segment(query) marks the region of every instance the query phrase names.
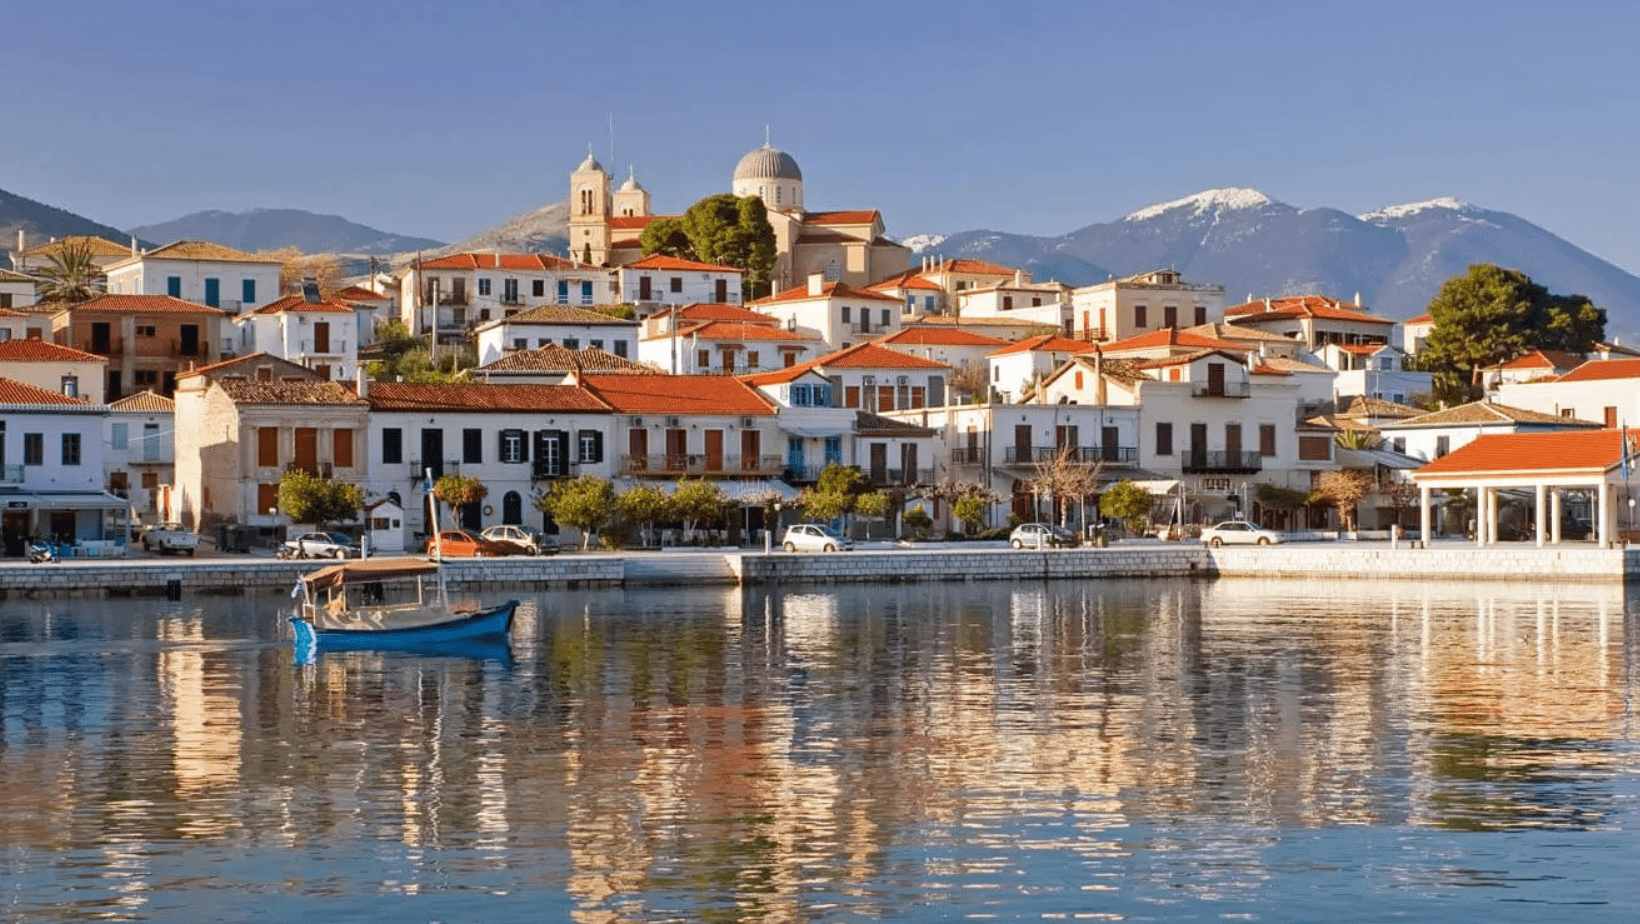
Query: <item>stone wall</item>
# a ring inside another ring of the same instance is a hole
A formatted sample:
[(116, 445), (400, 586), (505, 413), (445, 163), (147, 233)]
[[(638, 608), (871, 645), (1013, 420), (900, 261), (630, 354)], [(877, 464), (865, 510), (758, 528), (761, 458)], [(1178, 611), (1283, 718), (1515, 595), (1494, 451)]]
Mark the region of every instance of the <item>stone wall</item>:
[(1587, 548), (1541, 548), (1525, 545), (1505, 545), (1485, 548), (1443, 545), (1430, 549), (1404, 547), (1396, 550), (1380, 544), (1358, 547), (1350, 543), (1249, 548), (1222, 548), (1209, 551), (1212, 577), (1290, 577), (1356, 579), (1407, 579), (1504, 581), (1517, 580), (1622, 582), (1640, 579), (1640, 550)]
[(739, 570), (744, 584), (799, 583), (897, 583), (927, 581), (987, 581), (1205, 576), (1208, 572), (1208, 552), (1196, 544), (1122, 548), (1033, 551), (966, 549), (858, 554), (747, 554), (739, 556)]

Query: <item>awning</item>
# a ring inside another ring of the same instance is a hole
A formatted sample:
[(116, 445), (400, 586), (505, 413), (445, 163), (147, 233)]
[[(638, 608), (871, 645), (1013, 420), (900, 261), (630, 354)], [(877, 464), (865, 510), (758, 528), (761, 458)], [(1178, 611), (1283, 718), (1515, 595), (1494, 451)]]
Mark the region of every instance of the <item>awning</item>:
[(789, 435), (808, 438), (825, 438), (844, 435), (853, 432), (852, 427), (844, 425), (829, 427), (804, 427), (782, 426), (782, 430)]
[(1153, 495), (1168, 495), (1176, 491), (1180, 483), (1176, 480), (1144, 480), (1130, 482), (1136, 486), (1141, 488)]
[(73, 492), (17, 491), (13, 492), (0, 492), (0, 509), (110, 509), (121, 510), (129, 508), (130, 500), (105, 492)]

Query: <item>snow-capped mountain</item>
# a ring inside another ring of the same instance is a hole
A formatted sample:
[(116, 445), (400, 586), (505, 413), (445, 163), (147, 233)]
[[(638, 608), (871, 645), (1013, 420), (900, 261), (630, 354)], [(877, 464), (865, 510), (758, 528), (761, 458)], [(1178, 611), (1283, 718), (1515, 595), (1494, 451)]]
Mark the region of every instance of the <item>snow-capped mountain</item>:
[(1517, 216), (1446, 198), (1385, 207), (1356, 216), (1329, 207), (1295, 208), (1254, 189), (1230, 188), (1207, 191), (1140, 209), (1115, 221), (1090, 225), (1057, 237), (1037, 237), (984, 230), (955, 233), (917, 253), (974, 258), (1030, 268), (1035, 276), (1078, 285), (1162, 267), (1178, 268), (1192, 282), (1224, 284), (1231, 304), (1252, 297), (1315, 293), (1351, 300), (1359, 293), (1371, 310), (1400, 319), (1422, 314), (1443, 282), (1480, 262), (1519, 268), (1556, 294), (1583, 294), (1608, 311), (1608, 333), (1632, 340), (1640, 330), (1640, 279)]

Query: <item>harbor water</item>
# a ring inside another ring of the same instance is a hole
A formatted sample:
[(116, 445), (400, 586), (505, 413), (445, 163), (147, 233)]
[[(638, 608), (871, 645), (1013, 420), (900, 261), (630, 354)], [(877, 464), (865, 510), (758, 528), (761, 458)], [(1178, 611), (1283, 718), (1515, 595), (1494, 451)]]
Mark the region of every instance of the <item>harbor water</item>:
[(787, 921), (1632, 921), (1640, 917), (1640, 608), (1622, 586), (1228, 579), (664, 588), (526, 594), (510, 645), (432, 652), (293, 653), (283, 592), (186, 600), (0, 600), (0, 921)]

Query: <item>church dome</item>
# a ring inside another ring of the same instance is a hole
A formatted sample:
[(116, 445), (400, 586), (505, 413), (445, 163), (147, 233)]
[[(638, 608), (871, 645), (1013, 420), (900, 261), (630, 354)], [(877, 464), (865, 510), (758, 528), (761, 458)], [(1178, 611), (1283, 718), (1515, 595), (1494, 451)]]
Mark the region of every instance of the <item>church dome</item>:
[(600, 163), (594, 157), (590, 150), (587, 156), (577, 169), (577, 172), (584, 172), (591, 171), (606, 172)]
[(766, 141), (762, 146), (746, 154), (739, 162), (734, 172), (733, 179), (737, 181), (767, 179), (802, 180), (802, 174), (794, 158), (788, 154), (773, 148)]
[(629, 173), (628, 177), (618, 189), (619, 192), (642, 192), (644, 189), (635, 178), (635, 175)]

